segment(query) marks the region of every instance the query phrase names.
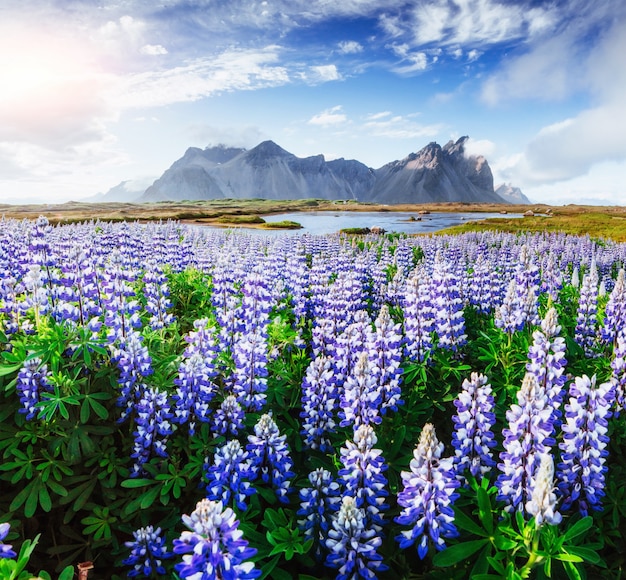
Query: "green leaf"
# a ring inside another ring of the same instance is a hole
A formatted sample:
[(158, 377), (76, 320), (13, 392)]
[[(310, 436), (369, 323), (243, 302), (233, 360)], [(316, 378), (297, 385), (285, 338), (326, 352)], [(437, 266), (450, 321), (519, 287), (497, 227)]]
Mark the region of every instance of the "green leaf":
[(560, 539), (562, 545), (569, 542), (584, 533), (592, 527), (593, 523), (593, 519), (591, 516), (587, 516), (578, 521), (564, 532)]
[(493, 518), (490, 499), (486, 490), (481, 487), (477, 488), (477, 496), (479, 511), (479, 516), (482, 524), (490, 536), (493, 532)]
[(562, 563), (567, 575), (570, 580), (582, 580), (582, 577), (575, 564), (565, 561)]
[(454, 565), (464, 560), (481, 549), (484, 545), (488, 543), (489, 539), (482, 539), (462, 543), (451, 546), (436, 554), (433, 559), (433, 562), (436, 566), (445, 567)]
[(584, 560), (581, 557), (573, 554), (561, 553), (553, 556), (553, 557), (561, 561), (566, 562), (581, 562)]
[(0, 377), (6, 376), (11, 374), (17, 371), (22, 367), (22, 363), (16, 363), (18, 364), (10, 365), (0, 365)]
[(476, 535), (481, 536), (488, 536), (489, 534), (469, 517), (459, 509), (455, 507), (454, 510), (455, 514), (454, 523), (457, 528), (464, 530)]
[(74, 576), (74, 567), (70, 565), (63, 569), (60, 575), (59, 576), (58, 580), (72, 580)]
[(135, 479), (127, 479), (121, 482), (121, 486), (125, 488), (136, 488), (143, 487), (156, 484), (156, 483), (153, 479), (140, 478)]
[(567, 546), (566, 549), (568, 553), (578, 556), (583, 560), (592, 564), (597, 565), (606, 565), (602, 559), (595, 550), (582, 546)]

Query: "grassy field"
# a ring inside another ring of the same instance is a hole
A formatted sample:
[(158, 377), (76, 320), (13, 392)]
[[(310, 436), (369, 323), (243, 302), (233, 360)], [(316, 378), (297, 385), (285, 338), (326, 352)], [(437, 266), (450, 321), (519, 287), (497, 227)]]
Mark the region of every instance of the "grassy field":
[(32, 205), (16, 205), (0, 204), (0, 214), (6, 218), (25, 219), (34, 219), (44, 214), (51, 223), (73, 223), (98, 219), (104, 221), (155, 221), (172, 219), (194, 224), (226, 227), (233, 226), (260, 227), (266, 229), (277, 227), (296, 227), (296, 224), (282, 225), (264, 223), (262, 216), (284, 213), (311, 211), (357, 211), (380, 212), (398, 211), (407, 212), (453, 212), (500, 213), (506, 214), (523, 213), (530, 209), (536, 215), (522, 219), (507, 217), (469, 222), (443, 231), (447, 233), (458, 233), (468, 231), (498, 230), (511, 232), (530, 231), (560, 231), (581, 235), (588, 234), (596, 238), (609, 238), (618, 241), (626, 241), (626, 207), (610, 206), (564, 206), (457, 203), (382, 205), (352, 201), (331, 201), (314, 199), (296, 200), (230, 199), (200, 201), (164, 202), (142, 204), (126, 203), (96, 203), (70, 202), (62, 204)]
[(562, 232), (575, 235), (589, 235), (595, 239), (604, 238), (622, 242), (626, 241), (626, 208), (584, 208), (580, 206), (569, 206), (562, 208), (556, 208), (552, 215), (537, 215), (521, 219), (517, 218), (497, 218), (470, 222), (449, 228), (438, 233), (454, 234), (472, 231), (481, 231), (496, 230), (514, 233), (521, 232)]

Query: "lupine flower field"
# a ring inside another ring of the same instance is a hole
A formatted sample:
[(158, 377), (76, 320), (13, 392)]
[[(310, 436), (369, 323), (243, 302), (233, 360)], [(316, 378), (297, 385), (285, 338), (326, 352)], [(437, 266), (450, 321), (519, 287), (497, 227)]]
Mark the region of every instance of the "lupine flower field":
[(37, 222), (0, 220), (0, 454), (0, 578), (74, 578), (79, 564), (89, 562), (88, 578), (292, 579), (423, 578), (488, 580), (534, 578), (624, 578), (626, 543), (626, 245), (583, 237), (486, 233), (428, 237), (384, 236), (271, 237), (185, 226), (178, 223), (142, 224), (96, 222), (54, 227), (41, 217)]

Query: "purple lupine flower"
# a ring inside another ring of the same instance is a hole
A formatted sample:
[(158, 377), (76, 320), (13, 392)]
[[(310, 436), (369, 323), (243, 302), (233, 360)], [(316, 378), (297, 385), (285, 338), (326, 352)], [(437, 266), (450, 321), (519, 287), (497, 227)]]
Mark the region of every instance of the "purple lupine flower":
[(211, 366), (206, 364), (202, 356), (195, 351), (190, 357), (182, 362), (179, 367), (178, 376), (174, 381), (177, 386), (177, 391), (173, 398), (175, 405), (172, 421), (181, 425), (188, 423), (189, 427), (189, 433), (192, 437), (195, 432), (195, 421), (208, 422), (210, 417), (209, 404), (216, 394), (217, 388), (210, 378), (214, 374)]
[(33, 358), (25, 361), (18, 374), (16, 384), (16, 390), (19, 395), (22, 406), (19, 412), (25, 414), (27, 420), (33, 419), (39, 410), (37, 406), (41, 399), (42, 393), (51, 393), (53, 389), (49, 381), (51, 374), (48, 370), (46, 364), (42, 364), (41, 358)]
[(308, 474), (310, 487), (303, 488), (299, 491), (300, 505), (297, 515), (303, 518), (298, 520), (299, 527), (304, 530), (304, 538), (314, 540), (316, 557), (321, 556), (321, 544), (325, 537), (330, 525), (331, 515), (336, 512), (340, 499), (340, 486), (333, 478), (330, 472), (322, 468), (318, 468)]
[(387, 468), (380, 449), (373, 448), (377, 442), (377, 437), (371, 425), (361, 424), (354, 433), (354, 441), (347, 440), (345, 446), (340, 449), (340, 459), (343, 466), (338, 473), (339, 479), (345, 488), (345, 494), (356, 498), (358, 507), (364, 509), (366, 518), (365, 527), (370, 527), (380, 532), (385, 521), (381, 513), (390, 507), (384, 503), (388, 493), (386, 489), (387, 480), (383, 473)]
[(540, 291), (540, 274), (539, 267), (535, 264), (527, 246), (525, 245), (520, 249), (519, 262), (515, 271), (516, 295), (517, 301), (522, 311), (523, 325), (527, 324), (538, 325), (540, 321), (538, 311), (538, 298)]
[(547, 293), (553, 301), (557, 301), (559, 291), (562, 287), (562, 275), (555, 261), (554, 255), (551, 251), (543, 261), (541, 272), (541, 291)]
[(453, 458), (441, 458), (444, 447), (437, 439), (434, 426), (428, 422), (424, 427), (410, 463), (410, 471), (401, 471), (402, 489), (397, 496), (398, 504), (405, 509), (393, 521), (403, 526), (411, 526), (411, 529), (401, 532), (396, 538), (402, 550), (417, 542), (417, 553), (422, 560), (426, 556), (430, 539), (438, 550), (445, 548), (444, 538), (458, 537), (458, 532), (453, 522), (454, 514), (451, 505), (459, 495), (455, 491), (460, 484), (453, 473)]
[(175, 539), (173, 553), (182, 555), (182, 562), (175, 565), (175, 569), (180, 578), (189, 578), (193, 580), (215, 580), (222, 579), (243, 580), (256, 578), (261, 575), (261, 570), (254, 569), (254, 563), (247, 560), (256, 554), (256, 549), (248, 547), (248, 542), (243, 539), (243, 532), (238, 529), (239, 522), (231, 507), (224, 508), (222, 503), (203, 498), (196, 506), (196, 509), (189, 515), (182, 515), (182, 521), (190, 531), (183, 531), (179, 539)]
[(601, 337), (605, 343), (613, 343), (620, 329), (626, 328), (626, 282), (624, 269), (620, 269), (615, 285), (612, 290), (605, 311), (604, 323), (601, 329)]
[(207, 495), (208, 499), (221, 501), (224, 505), (228, 505), (232, 497), (235, 505), (241, 510), (246, 511), (246, 498), (257, 492), (250, 484), (250, 479), (254, 478), (248, 451), (244, 450), (238, 440), (234, 439), (229, 441), (216, 451), (213, 464), (209, 466), (205, 473)]
[(602, 510), (601, 499), (604, 494), (608, 437), (608, 421), (615, 398), (614, 385), (610, 381), (596, 386), (596, 377), (583, 376), (575, 378), (569, 389), (569, 401), (565, 406), (565, 420), (562, 426), (563, 440), (560, 445), (562, 462), (558, 464), (557, 477), (559, 490), (562, 497), (562, 509), (566, 510), (574, 506), (584, 517), (592, 510)]
[(533, 489), (530, 500), (526, 504), (526, 511), (535, 518), (535, 525), (538, 529), (545, 523), (553, 525), (557, 525), (562, 521), (562, 516), (556, 509), (557, 498), (554, 492), (554, 463), (551, 454), (543, 454), (540, 459), (540, 465), (537, 471), (532, 485)]
[(146, 526), (139, 529), (133, 532), (134, 541), (125, 542), (125, 546), (131, 549), (130, 555), (122, 561), (122, 565), (134, 567), (127, 574), (129, 578), (136, 577), (152, 578), (154, 574), (163, 575), (167, 572), (162, 564), (162, 560), (171, 558), (173, 554), (167, 551), (161, 528), (153, 529), (153, 526)]
[(369, 359), (373, 374), (380, 388), (381, 396), (381, 411), (384, 415), (388, 409), (396, 411), (398, 405), (402, 405), (400, 384), (402, 371), (400, 367), (402, 355), (402, 336), (400, 332), (400, 324), (395, 324), (391, 318), (387, 304), (383, 305), (378, 316), (375, 321), (375, 333), (371, 335), (371, 340), (367, 346)]
[(464, 305), (460, 294), (461, 286), (456, 276), (451, 272), (447, 263), (439, 253), (436, 258), (431, 278), (431, 288), (432, 304), (435, 315), (434, 329), (438, 339), (437, 347), (457, 352), (467, 341), (467, 336), (465, 332), (465, 321), (463, 311)]
[(457, 414), (451, 418), (455, 426), (452, 436), (452, 444), (455, 449), (454, 465), (457, 476), (463, 481), (466, 469), (476, 478), (484, 476), (496, 464), (491, 450), (496, 444), (492, 428), (495, 423), (495, 415), (493, 411), (495, 407), (491, 386), (484, 375), (472, 372), (469, 382), (466, 378), (462, 383), (461, 391), (454, 403), (457, 409)]
[(339, 510), (332, 520), (332, 526), (328, 533), (326, 546), (329, 551), (325, 564), (330, 567), (338, 569), (337, 580), (352, 580), (360, 577), (369, 580), (375, 580), (378, 573), (388, 568), (382, 561), (382, 556), (376, 552), (382, 543), (382, 539), (373, 528), (366, 528), (366, 520), (365, 511), (357, 506), (356, 498), (349, 496), (344, 496)]
[(533, 343), (529, 348), (528, 356), (529, 360), (526, 366), (527, 371), (536, 377), (539, 387), (545, 394), (548, 402), (552, 407), (552, 415), (551, 422), (558, 425), (561, 414), (559, 409), (564, 396), (564, 386), (566, 378), (564, 372), (567, 361), (565, 357), (566, 346), (564, 338), (557, 336), (562, 329), (558, 323), (556, 308), (550, 307), (541, 323), (541, 329), (533, 332)]
[(144, 288), (144, 295), (146, 299), (146, 310), (151, 316), (149, 323), (152, 329), (159, 330), (169, 326), (174, 321), (174, 317), (172, 313), (167, 311), (172, 307), (169, 290), (167, 282), (167, 276), (165, 276), (161, 267), (152, 259), (146, 266), (143, 278)]
[(225, 435), (229, 434), (235, 437), (243, 427), (243, 422), (245, 417), (245, 413), (241, 406), (234, 395), (228, 395), (223, 401), (220, 406), (213, 415), (211, 423), (211, 431), (217, 435)]
[(168, 437), (172, 432), (172, 427), (170, 422), (171, 416), (167, 393), (155, 387), (140, 385), (141, 396), (135, 410), (136, 416), (135, 423), (136, 429), (133, 433), (134, 439), (134, 446), (131, 458), (136, 459), (130, 477), (138, 477), (143, 471), (142, 466), (154, 455), (161, 457), (167, 457), (166, 442)]
[(105, 312), (105, 323), (108, 328), (107, 338), (110, 343), (122, 342), (126, 340), (129, 334), (141, 327), (140, 311), (141, 306), (136, 298), (136, 294), (131, 284), (135, 282), (137, 277), (137, 271), (124, 262), (124, 258), (115, 252), (111, 258), (113, 263), (103, 272), (104, 278), (102, 284), (102, 299)]
[(263, 482), (268, 483), (272, 486), (279, 500), (283, 503), (289, 503), (287, 495), (291, 490), (291, 478), (295, 475), (291, 470), (293, 466), (286, 440), (286, 435), (280, 435), (278, 428), (270, 414), (264, 414), (259, 420), (254, 428), (255, 435), (249, 435), (247, 448), (251, 461), (251, 468), (256, 478), (260, 475)]
[(233, 358), (235, 365), (232, 390), (240, 404), (247, 410), (258, 411), (264, 406), (266, 397), (268, 369), (267, 371), (268, 352), (267, 338), (256, 329), (249, 332), (244, 332), (237, 335), (232, 350)]
[(501, 472), (496, 481), (499, 492), (498, 499), (506, 502), (506, 511), (522, 510), (527, 501), (531, 499), (533, 479), (542, 455), (550, 452), (550, 447), (555, 444), (552, 436), (553, 428), (551, 420), (553, 409), (544, 392), (537, 382), (535, 375), (527, 372), (517, 395), (517, 404), (513, 404), (505, 414), (510, 426), (503, 430), (504, 440), (503, 444), (504, 448), (500, 455), (501, 463), (497, 464)]
[(381, 389), (372, 373), (367, 352), (362, 352), (352, 374), (347, 377), (340, 399), (340, 406), (339, 417), (341, 418), (340, 427), (351, 426), (355, 429), (362, 424), (380, 424), (382, 420), (380, 409), (382, 401)]
[(346, 328), (335, 340), (332, 360), (334, 369), (334, 382), (338, 390), (342, 388), (347, 377), (353, 372), (360, 356), (368, 347), (373, 341), (372, 321), (366, 310), (359, 310), (354, 313), (353, 322), (346, 327)]
[(407, 280), (403, 302), (405, 349), (407, 357), (411, 360), (420, 362), (424, 361), (433, 347), (431, 333), (434, 329), (434, 314), (430, 297), (430, 289), (426, 273), (423, 268), (416, 268)]
[(17, 556), (16, 552), (12, 549), (12, 545), (4, 543), (4, 540), (7, 536), (10, 530), (10, 525), (7, 521), (3, 523), (0, 523), (0, 558), (16, 558)]
[(614, 356), (611, 362), (612, 374), (612, 380), (615, 390), (615, 414), (617, 415), (626, 409), (626, 331), (618, 333), (615, 341)]
[(327, 357), (319, 356), (314, 359), (308, 367), (302, 385), (302, 403), (303, 411), (299, 414), (303, 420), (301, 433), (305, 438), (305, 444), (312, 449), (319, 449), (324, 452), (333, 449), (327, 435), (335, 431), (335, 423), (333, 415), (337, 402), (337, 396), (331, 360)]
[(510, 335), (514, 332), (522, 329), (524, 325), (524, 314), (521, 306), (517, 298), (516, 291), (517, 286), (516, 282), (513, 278), (509, 283), (506, 293), (501, 305), (495, 308), (495, 326), (501, 329), (506, 333)]
[(597, 331), (597, 310), (598, 288), (598, 275), (595, 263), (592, 263), (590, 271), (584, 275), (580, 292), (577, 314), (577, 322), (574, 335), (574, 340), (584, 350), (586, 357), (593, 357), (597, 356), (596, 349), (598, 340)]
[(143, 378), (153, 374), (152, 361), (147, 348), (143, 343), (143, 338), (137, 331), (131, 331), (124, 341), (120, 342), (118, 348), (114, 349), (111, 360), (116, 363), (120, 371), (118, 382), (120, 386), (120, 394), (117, 401), (117, 406), (123, 407), (119, 421), (123, 421), (131, 414), (141, 398)]

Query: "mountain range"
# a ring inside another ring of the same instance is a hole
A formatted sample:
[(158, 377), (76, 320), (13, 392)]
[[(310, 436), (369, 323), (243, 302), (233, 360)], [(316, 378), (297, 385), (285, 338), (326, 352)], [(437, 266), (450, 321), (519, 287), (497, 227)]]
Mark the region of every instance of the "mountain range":
[(216, 199), (225, 198), (299, 199), (312, 198), (335, 200), (349, 199), (383, 204), (451, 202), (531, 203), (518, 189), (503, 185), (498, 191), (494, 190), (493, 176), (487, 160), (483, 156), (467, 154), (465, 148), (468, 137), (462, 137), (456, 141), (451, 141), (442, 147), (434, 142), (400, 160), (389, 163), (378, 169), (371, 168), (356, 160), (336, 159), (327, 162), (322, 154), (300, 159), (272, 141), (265, 141), (250, 150), (220, 145), (203, 149), (192, 147), (134, 201), (145, 202)]

